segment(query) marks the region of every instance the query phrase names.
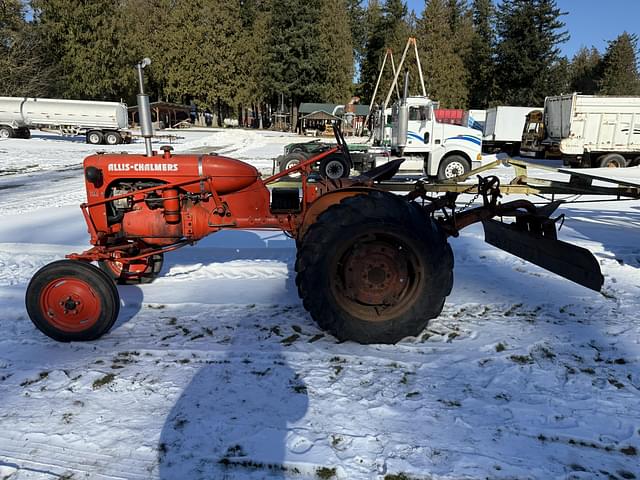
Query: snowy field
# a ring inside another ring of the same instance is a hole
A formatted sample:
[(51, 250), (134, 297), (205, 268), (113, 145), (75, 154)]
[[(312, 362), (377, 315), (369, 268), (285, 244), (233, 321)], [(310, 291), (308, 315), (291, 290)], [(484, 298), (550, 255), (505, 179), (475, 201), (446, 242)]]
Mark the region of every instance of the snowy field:
[[(23, 297), (30, 276), (45, 264), (88, 247), (88, 235), (78, 204), (84, 201), (81, 161), (96, 148), (74, 139), (36, 133), (32, 140), (10, 139), (0, 143), (0, 479), (387, 479), (640, 479), (640, 201), (572, 204), (559, 210), (568, 216), (559, 237), (590, 249), (599, 261), (606, 280), (601, 294), (587, 290), (485, 244), (481, 227), (471, 227), (451, 242), (456, 259), (454, 288), (442, 314), (422, 335), (391, 346), (364, 346), (339, 342), (317, 328), (298, 300), (294, 279), (295, 243), (278, 232), (225, 231), (166, 256), (162, 277), (151, 285), (118, 287), (123, 301), (119, 320), (109, 334), (96, 342), (59, 344), (42, 335), (28, 320)], [(215, 130), (177, 132), (176, 151), (220, 152), (252, 163), (266, 173), (292, 136), (275, 132)], [(102, 149), (143, 152), (143, 143)], [(506, 180), (512, 171), (501, 166), (496, 172)]]

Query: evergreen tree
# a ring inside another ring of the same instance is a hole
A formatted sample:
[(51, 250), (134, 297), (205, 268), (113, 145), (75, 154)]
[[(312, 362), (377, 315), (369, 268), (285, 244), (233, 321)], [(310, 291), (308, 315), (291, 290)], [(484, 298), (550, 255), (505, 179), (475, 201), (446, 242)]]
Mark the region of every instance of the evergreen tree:
[(37, 31), (46, 42), (49, 48), (49, 54), (56, 64), (58, 82), (54, 87), (54, 92), (64, 97), (115, 100), (130, 96), (135, 86), (135, 77), (131, 65), (135, 61), (124, 39), (120, 3), (109, 0), (96, 0), (79, 2), (74, 0), (33, 0), (32, 4)]
[(497, 48), (497, 71), (506, 73), (496, 77), (498, 100), (504, 104), (513, 105), (541, 105), (545, 96), (561, 93), (554, 89), (562, 82), (553, 76), (562, 72), (556, 67), (561, 58), (559, 45), (568, 39), (568, 34), (562, 30), (565, 24), (559, 19), (563, 14), (557, 6), (555, 0), (502, 0), (497, 13), (497, 30), (499, 38)]
[(451, 23), (451, 11), (445, 0), (427, 0), (424, 12), (419, 22), (418, 39), (421, 51), (422, 64), (426, 66), (425, 77), (427, 93), (431, 98), (440, 102), (440, 106), (444, 108), (466, 108), (468, 96), (467, 83), (467, 72), (462, 59), (455, 49), (455, 43), (451, 41), (452, 37)]
[[(407, 6), (402, 0), (386, 0), (381, 7), (376, 0), (369, 1), (367, 12), (367, 34), (366, 51), (360, 74), (361, 92), (366, 103), (370, 102), (387, 48), (392, 48), (396, 65), (398, 64), (410, 32), (407, 22)], [(388, 60), (378, 91), (379, 98), (386, 96), (393, 79), (391, 66)]]
[(345, 0), (323, 0), (320, 15), (317, 48), (318, 60), (321, 86), (321, 100), (332, 103), (345, 103), (350, 99), (352, 92), (353, 79), (354, 57), (352, 45), (352, 37)]
[(0, 95), (13, 96), (39, 96), (46, 95), (50, 78), (50, 67), (46, 58), (46, 48), (35, 33), (31, 24), (25, 21), (23, 4), (18, 0), (5, 0), (0, 3)]
[(593, 47), (590, 50), (583, 46), (574, 56), (569, 67), (569, 91), (573, 92), (577, 92), (588, 95), (593, 95), (597, 93), (598, 89), (598, 85), (601, 75), (601, 66), (602, 58), (598, 50)]
[(368, 104), (374, 91), (379, 69), (380, 69), (382, 60), (385, 54), (386, 41), (380, 27), (382, 23), (382, 12), (378, 0), (369, 0), (365, 15), (366, 36), (364, 54), (360, 65), (359, 80), (359, 93)]
[(600, 90), (599, 93), (606, 95), (640, 95), (640, 76), (638, 70), (637, 47), (638, 37), (634, 34), (630, 34), (625, 32), (610, 42), (602, 60), (602, 78), (599, 83)]
[(366, 35), (366, 15), (365, 10), (361, 4), (361, 0), (345, 0), (346, 7), (351, 34), (351, 42), (354, 53), (354, 57), (357, 63), (361, 63), (365, 51)]
[(319, 14), (322, 0), (310, 0), (303, 2), (295, 0), (271, 0), (271, 20), (269, 29), (268, 46), (268, 55), (265, 76), (265, 85), (273, 100), (278, 99), (281, 94), (292, 102), (292, 126), (297, 124), (297, 107), (302, 100), (313, 101), (321, 101), (322, 91), (322, 86), (319, 81), (320, 75), (320, 65), (316, 62), (317, 58), (316, 52), (317, 46)]
[(494, 90), (494, 79), (495, 71), (493, 54), (495, 45), (495, 38), (493, 25), (495, 16), (494, 6), (492, 0), (474, 0), (472, 8), (473, 14), (473, 34), (471, 42), (471, 54), (467, 56), (466, 62), (469, 73), (469, 107), (484, 109), (488, 107)]
[[(121, 6), (122, 10), (120, 28), (124, 31), (123, 36), (128, 49), (127, 56), (136, 62), (148, 56), (153, 62), (145, 70), (145, 77), (146, 83), (145, 90), (154, 100), (163, 101), (171, 100), (166, 92), (167, 79), (165, 73), (170, 64), (171, 50), (167, 38), (177, 33), (172, 25), (167, 0), (123, 0)], [(128, 100), (132, 105), (136, 103), (137, 85), (133, 72), (126, 72), (128, 81), (132, 82), (132, 89)], [(181, 102), (181, 98), (173, 98), (177, 102)], [(128, 69), (133, 70), (131, 64)]]
[(246, 109), (250, 107), (254, 116), (258, 118), (257, 126), (262, 126), (262, 105), (266, 98), (264, 83), (265, 59), (269, 53), (265, 40), (268, 36), (268, 27), (270, 23), (270, 15), (267, 2), (260, 0), (245, 1), (241, 4), (242, 20), (242, 30), (237, 50), (238, 54), (237, 60), (238, 66), (238, 84), (237, 101)]
[(447, 0), (447, 7), (449, 14), (449, 24), (452, 34), (452, 39), (454, 50), (461, 58), (465, 59), (472, 55), (471, 46), (474, 34), (473, 23), (473, 15), (472, 10), (468, 8), (467, 0)]

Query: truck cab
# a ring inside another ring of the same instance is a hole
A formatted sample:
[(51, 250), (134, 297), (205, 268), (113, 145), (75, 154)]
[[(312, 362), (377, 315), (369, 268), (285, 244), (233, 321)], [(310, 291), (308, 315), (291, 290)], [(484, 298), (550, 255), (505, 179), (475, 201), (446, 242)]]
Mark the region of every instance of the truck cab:
[(404, 156), (409, 163), (417, 163), (425, 175), (442, 179), (452, 178), (467, 172), (472, 168), (480, 167), (482, 137), (479, 131), (471, 128), (437, 122), (434, 110), (437, 104), (427, 97), (419, 96), (413, 96), (395, 103), (392, 108), (392, 123), (391, 150), (394, 155)]

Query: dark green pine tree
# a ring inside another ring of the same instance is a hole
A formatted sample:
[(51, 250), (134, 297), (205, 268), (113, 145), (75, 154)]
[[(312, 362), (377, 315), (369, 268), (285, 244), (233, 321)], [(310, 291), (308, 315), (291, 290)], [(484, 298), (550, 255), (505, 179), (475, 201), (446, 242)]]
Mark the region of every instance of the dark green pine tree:
[(449, 23), (452, 33), (452, 41), (454, 45), (454, 51), (460, 56), (465, 59), (472, 54), (471, 47), (474, 33), (473, 24), (473, 14), (468, 5), (467, 0), (447, 0), (447, 6), (449, 13)]
[(366, 11), (362, 4), (361, 0), (345, 0), (345, 2), (351, 34), (351, 42), (354, 52), (354, 57), (357, 64), (361, 63), (364, 54), (366, 39)]
[[(369, 2), (367, 13), (367, 37), (365, 53), (360, 72), (361, 94), (365, 103), (370, 102), (385, 54), (387, 48), (392, 48), (396, 65), (398, 65), (410, 31), (407, 21), (408, 20), (406, 3), (401, 0), (387, 0), (381, 5), (375, 0)], [(378, 101), (386, 96), (393, 79), (392, 70), (388, 60), (385, 66), (384, 73), (378, 92)]]
[(496, 71), (505, 73), (496, 76), (497, 100), (504, 104), (511, 105), (534, 106), (542, 105), (545, 96), (559, 93), (556, 88), (564, 82), (557, 77), (563, 73), (558, 66), (561, 59), (559, 45), (568, 39), (568, 33), (563, 30), (565, 24), (560, 20), (563, 14), (556, 4), (556, 0), (505, 0), (498, 6), (497, 17), (498, 42), (496, 50)]
[(489, 106), (494, 90), (495, 67), (494, 62), (495, 37), (494, 30), (495, 11), (492, 0), (474, 0), (472, 8), (473, 14), (473, 34), (471, 42), (471, 54), (466, 57), (466, 64), (469, 71), (469, 107), (484, 109)]
[(596, 48), (587, 49), (586, 47), (582, 47), (574, 56), (569, 67), (569, 90), (587, 95), (593, 95), (597, 93), (598, 89), (598, 84), (601, 78), (602, 56)]
[(369, 0), (365, 14), (365, 46), (362, 59), (360, 65), (358, 93), (366, 103), (369, 103), (374, 91), (377, 78), (381, 63), (385, 53), (386, 43), (383, 32), (381, 31), (382, 19), (382, 10), (379, 4), (378, 0)]
[(638, 39), (636, 35), (625, 32), (610, 42), (602, 60), (602, 77), (599, 83), (599, 93), (606, 95), (640, 95), (640, 76), (638, 70), (637, 47)]
[(319, 16), (321, 7), (321, 0), (310, 0), (303, 2), (296, 0), (272, 0), (270, 21), (268, 42), (268, 53), (265, 72), (265, 85), (272, 99), (277, 100), (282, 94), (288, 103), (292, 103), (292, 126), (297, 124), (297, 107), (301, 101), (321, 101), (322, 91), (320, 65), (316, 64), (317, 57), (316, 53), (317, 45)]
[(468, 74), (461, 56), (456, 52), (455, 43), (451, 41), (452, 37), (450, 10), (445, 0), (427, 0), (424, 12), (419, 22), (417, 38), (420, 46), (422, 63), (425, 67), (425, 80), (428, 96), (439, 102), (442, 108), (465, 108), (468, 100), (467, 78)]
[(51, 77), (51, 69), (47, 57), (47, 48), (45, 44), (33, 29), (33, 25), (26, 21), (24, 17), (24, 5), (18, 0), (5, 0), (0, 3), (0, 95), (11, 96), (41, 96), (47, 94)]
[(267, 44), (264, 40), (268, 35), (268, 26), (270, 22), (270, 15), (268, 2), (261, 0), (244, 0), (241, 5), (242, 19), (242, 32), (237, 46), (238, 82), (237, 102), (247, 109), (251, 109), (260, 120), (256, 125), (260, 127), (262, 104), (266, 99), (266, 95), (264, 83), (265, 60), (268, 54)]
[(48, 46), (48, 53), (57, 66), (56, 74), (59, 81), (53, 93), (69, 98), (115, 100), (130, 96), (135, 87), (135, 76), (131, 66), (135, 59), (125, 40), (125, 33), (121, 27), (123, 23), (121, 3), (110, 0), (99, 0), (79, 2), (75, 0), (32, 0), (35, 27)]
[(349, 18), (345, 0), (323, 0), (320, 14), (318, 39), (316, 53), (318, 57), (316, 61), (320, 66), (319, 72), (321, 76), (321, 101), (335, 103), (347, 103), (353, 92), (354, 52), (352, 45), (352, 33), (349, 22)]

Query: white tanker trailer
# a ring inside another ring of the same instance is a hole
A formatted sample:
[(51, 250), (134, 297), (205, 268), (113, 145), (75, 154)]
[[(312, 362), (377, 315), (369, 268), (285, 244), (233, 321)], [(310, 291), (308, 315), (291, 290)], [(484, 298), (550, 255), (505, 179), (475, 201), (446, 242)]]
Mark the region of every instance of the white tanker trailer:
[(30, 138), (30, 128), (47, 129), (53, 129), (64, 135), (85, 135), (87, 143), (94, 144), (109, 144), (130, 143), (132, 134), (127, 130), (128, 126), (127, 106), (123, 103), (111, 102), (71, 100), (19, 97), (0, 97), (0, 138)]

